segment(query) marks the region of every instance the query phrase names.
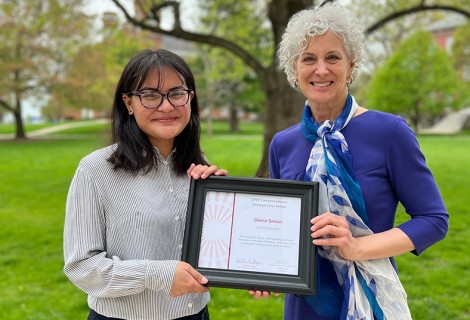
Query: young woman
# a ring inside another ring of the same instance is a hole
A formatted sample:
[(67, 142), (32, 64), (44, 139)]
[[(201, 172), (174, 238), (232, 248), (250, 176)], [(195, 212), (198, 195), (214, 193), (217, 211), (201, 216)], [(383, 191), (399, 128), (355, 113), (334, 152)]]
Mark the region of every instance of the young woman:
[(117, 86), (114, 99), (112, 120), (113, 144), (90, 154), (81, 160), (71, 184), (67, 200), (64, 236), (65, 265), (64, 272), (75, 285), (88, 294), (89, 319), (210, 319), (207, 307), (209, 296), (205, 278), (188, 264), (180, 261), (189, 189), (190, 178), (205, 178), (211, 174), (226, 175), (226, 171), (209, 165), (201, 151), (199, 142), (200, 128), (196, 88), (191, 70), (182, 58), (166, 50), (146, 50), (138, 53), (129, 61), (122, 74)]

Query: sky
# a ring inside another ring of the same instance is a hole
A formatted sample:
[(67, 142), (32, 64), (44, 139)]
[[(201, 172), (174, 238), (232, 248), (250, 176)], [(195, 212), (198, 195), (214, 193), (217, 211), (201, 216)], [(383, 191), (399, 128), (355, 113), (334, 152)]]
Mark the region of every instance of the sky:
[[(105, 12), (108, 11), (116, 12), (124, 20), (124, 16), (121, 10), (110, 0), (103, 0), (99, 1), (95, 0), (85, 0), (86, 5), (85, 8), (86, 12), (94, 13), (100, 16)], [(192, 25), (194, 25), (193, 21), (195, 14), (194, 15), (196, 8), (194, 0), (180, 0), (180, 8), (183, 27), (190, 29)], [(171, 26), (172, 22), (172, 14), (168, 14), (165, 18), (165, 9), (162, 12), (162, 27)], [(133, 0), (119, 0), (131, 14), (134, 14)]]
[[(101, 1), (93, 0), (86, 0), (84, 10), (86, 13), (97, 14), (100, 16), (107, 11), (115, 12), (123, 18), (123, 15), (120, 9), (110, 0), (99, 0)], [(132, 2), (133, 4), (133, 0), (119, 0), (132, 15), (134, 12)]]

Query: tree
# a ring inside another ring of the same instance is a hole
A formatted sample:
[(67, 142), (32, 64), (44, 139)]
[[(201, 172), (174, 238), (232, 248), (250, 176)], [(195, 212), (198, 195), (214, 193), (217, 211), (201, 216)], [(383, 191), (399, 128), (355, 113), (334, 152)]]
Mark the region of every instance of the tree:
[[(352, 84), (351, 89), (357, 101), (363, 101), (365, 92), (370, 81), (374, 73), (395, 50), (402, 41), (414, 33), (419, 29), (425, 29), (430, 25), (444, 18), (446, 11), (434, 9), (424, 10), (411, 14), (401, 14), (392, 21), (390, 21), (372, 32), (367, 32), (367, 40), (364, 47), (364, 55), (363, 59), (364, 65), (360, 67), (360, 71), (359, 75)], [(408, 0), (389, 0), (385, 1), (363, 0), (350, 0), (346, 7), (352, 12), (354, 16), (360, 17), (362, 26), (375, 26), (376, 22), (384, 20), (384, 12), (397, 12), (406, 13), (410, 4)], [(463, 1), (455, 0), (451, 3), (456, 6), (463, 5)]]
[[(232, 52), (243, 60), (257, 75), (266, 97), (264, 123), (263, 156), (256, 176), (267, 176), (268, 147), (272, 137), (275, 133), (299, 121), (304, 99), (299, 93), (290, 87), (283, 72), (277, 67), (276, 50), (289, 19), (292, 15), (301, 10), (320, 3), (320, 1), (304, 0), (272, 0), (263, 12), (264, 16), (259, 15), (259, 20), (270, 24), (271, 28), (272, 40), (270, 59), (267, 63), (249, 52), (244, 46), (246, 44), (233, 42), (225, 37), (209, 33), (191, 32), (184, 29), (181, 23), (179, 1), (166, 1), (148, 0), (142, 1), (136, 0), (139, 16), (131, 16), (119, 0), (112, 0), (122, 11), (130, 23), (153, 32), (169, 35), (183, 39), (220, 47)], [(435, 4), (427, 5), (425, 0), (408, 2), (406, 8), (390, 12), (367, 28), (366, 33), (371, 33), (393, 20), (406, 15), (428, 10), (448, 10), (458, 12), (470, 18), (470, 11), (462, 9), (457, 6)], [(164, 27), (160, 23), (160, 11), (169, 8), (173, 9), (174, 22), (171, 28)], [(229, 15), (219, 19), (229, 19), (233, 18)], [(259, 4), (257, 0), (254, 4)]]
[(16, 127), (15, 138), (20, 139), (26, 138), (22, 118), (22, 103), (27, 97), (39, 99), (43, 99), (47, 94), (50, 87), (55, 83), (60, 80), (67, 61), (68, 54), (85, 41), (88, 35), (86, 26), (89, 22), (88, 18), (80, 11), (82, 0), (72, 0), (68, 1), (48, 0), (32, 2), (25, 0), (11, 0), (9, 1), (0, 1), (0, 107), (14, 115)]
[[(234, 86), (241, 83), (233, 78), (233, 72), (225, 73), (224, 70), (227, 69), (227, 61), (231, 61), (224, 58), (227, 54), (219, 49), (211, 47), (207, 48), (202, 44), (198, 49), (198, 55), (191, 60), (193, 65), (192, 69), (195, 74), (196, 81), (198, 89), (198, 95), (201, 107), (201, 111), (205, 111), (206, 115), (207, 128), (206, 133), (208, 137), (212, 137), (213, 110), (218, 106), (223, 106), (226, 100), (231, 100), (226, 96), (234, 97)], [(238, 121), (232, 119), (235, 117), (230, 117), (230, 122), (231, 132), (238, 132)]]
[(445, 50), (438, 47), (430, 33), (424, 31), (420, 31), (404, 41), (377, 72), (372, 79), (366, 94), (367, 103), (375, 108), (385, 111), (406, 116), (410, 119), (416, 132), (418, 131), (418, 127), (426, 118), (431, 120), (435, 117), (441, 115), (446, 107), (452, 107), (454, 90), (457, 86), (457, 78), (450, 59)]
[[(246, 50), (261, 61), (269, 61), (271, 52), (272, 40), (270, 36), (269, 26), (258, 18), (264, 14), (266, 7), (262, 1), (241, 0), (237, 1), (227, 0), (218, 0), (208, 1), (198, 0), (202, 26), (207, 33), (222, 36), (235, 43), (243, 43)], [(244, 99), (247, 95), (255, 97), (250, 91), (258, 84), (256, 74), (238, 57), (229, 51), (205, 45), (200, 50), (207, 52), (207, 61), (206, 65), (210, 65), (210, 79), (219, 94), (211, 97), (219, 97), (215, 104), (229, 106), (230, 116), (230, 128), (233, 133), (239, 131), (238, 116), (238, 110), (242, 108), (246, 109), (253, 108), (253, 105)], [(260, 102), (260, 98), (252, 102)]]
[[(411, 15), (402, 15), (377, 29), (368, 31), (367, 42), (365, 46), (365, 57), (367, 64), (361, 71), (369, 75), (382, 64), (384, 60), (394, 52), (399, 43), (408, 37), (420, 28), (424, 28), (428, 25), (438, 20), (442, 19), (442, 11), (437, 11), (424, 11)], [(385, 12), (399, 12), (405, 9), (409, 6), (409, 0), (378, 1), (372, 0), (351, 0), (347, 7), (355, 16), (360, 17), (362, 26), (375, 25), (377, 21), (383, 20), (383, 16)]]
[(115, 23), (104, 25), (103, 30), (97, 30), (97, 34), (103, 35), (100, 41), (83, 46), (70, 58), (70, 62), (65, 69), (62, 81), (56, 83), (51, 93), (48, 110), (53, 117), (61, 119), (65, 107), (79, 110), (85, 108), (90, 110), (101, 111), (104, 115), (110, 112), (113, 100), (115, 88), (124, 67), (133, 55), (138, 51), (153, 46), (154, 42), (146, 36), (145, 32), (141, 32), (124, 27), (116, 19)]
[(230, 132), (239, 132), (238, 115), (237, 113), (239, 109), (246, 111), (254, 111), (259, 112), (264, 102), (264, 97), (260, 88), (256, 76), (240, 62), (238, 58), (223, 50), (217, 48), (201, 45), (198, 46), (197, 55), (186, 57), (196, 79), (199, 103), (201, 107), (201, 111), (205, 112), (205, 118), (207, 126), (206, 133), (208, 137), (212, 137), (212, 131), (213, 111), (216, 106), (228, 106), (230, 110), (229, 120)]

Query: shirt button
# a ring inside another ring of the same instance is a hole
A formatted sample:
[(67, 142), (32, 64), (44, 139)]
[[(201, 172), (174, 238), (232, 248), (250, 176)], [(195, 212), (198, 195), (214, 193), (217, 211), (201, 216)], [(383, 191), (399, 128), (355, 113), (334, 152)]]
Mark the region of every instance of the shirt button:
[(192, 303), (188, 303), (188, 305), (187, 305), (189, 309), (193, 307), (193, 304)]
[(182, 249), (183, 245), (182, 247), (182, 244), (178, 244), (177, 248), (178, 246), (178, 249)]
[(163, 162), (162, 160), (163, 165), (167, 165), (168, 163), (167, 159), (166, 161), (165, 159)]
[(179, 216), (175, 216), (175, 220), (178, 221), (180, 220), (180, 217)]
[(173, 191), (173, 188), (170, 188), (169, 191), (171, 193), (173, 193), (174, 189)]

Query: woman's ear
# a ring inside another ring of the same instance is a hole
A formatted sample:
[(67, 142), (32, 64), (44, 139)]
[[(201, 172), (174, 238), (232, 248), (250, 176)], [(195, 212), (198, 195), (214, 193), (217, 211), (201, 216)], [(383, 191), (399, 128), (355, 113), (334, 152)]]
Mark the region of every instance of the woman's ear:
[(293, 66), (294, 76), (294, 84), (296, 88), (300, 88), (300, 84), (298, 78), (298, 74), (296, 65), (295, 62)]
[(349, 77), (352, 78), (353, 71), (355, 67), (355, 63), (352, 59), (350, 62), (350, 68)]
[(133, 111), (131, 103), (131, 98), (129, 96), (125, 95), (123, 95), (122, 98), (125, 105), (128, 110), (128, 112), (131, 116), (133, 113)]
[(122, 99), (126, 107), (130, 106), (129, 105), (129, 100), (130, 100), (128, 96), (124, 95), (123, 94)]

